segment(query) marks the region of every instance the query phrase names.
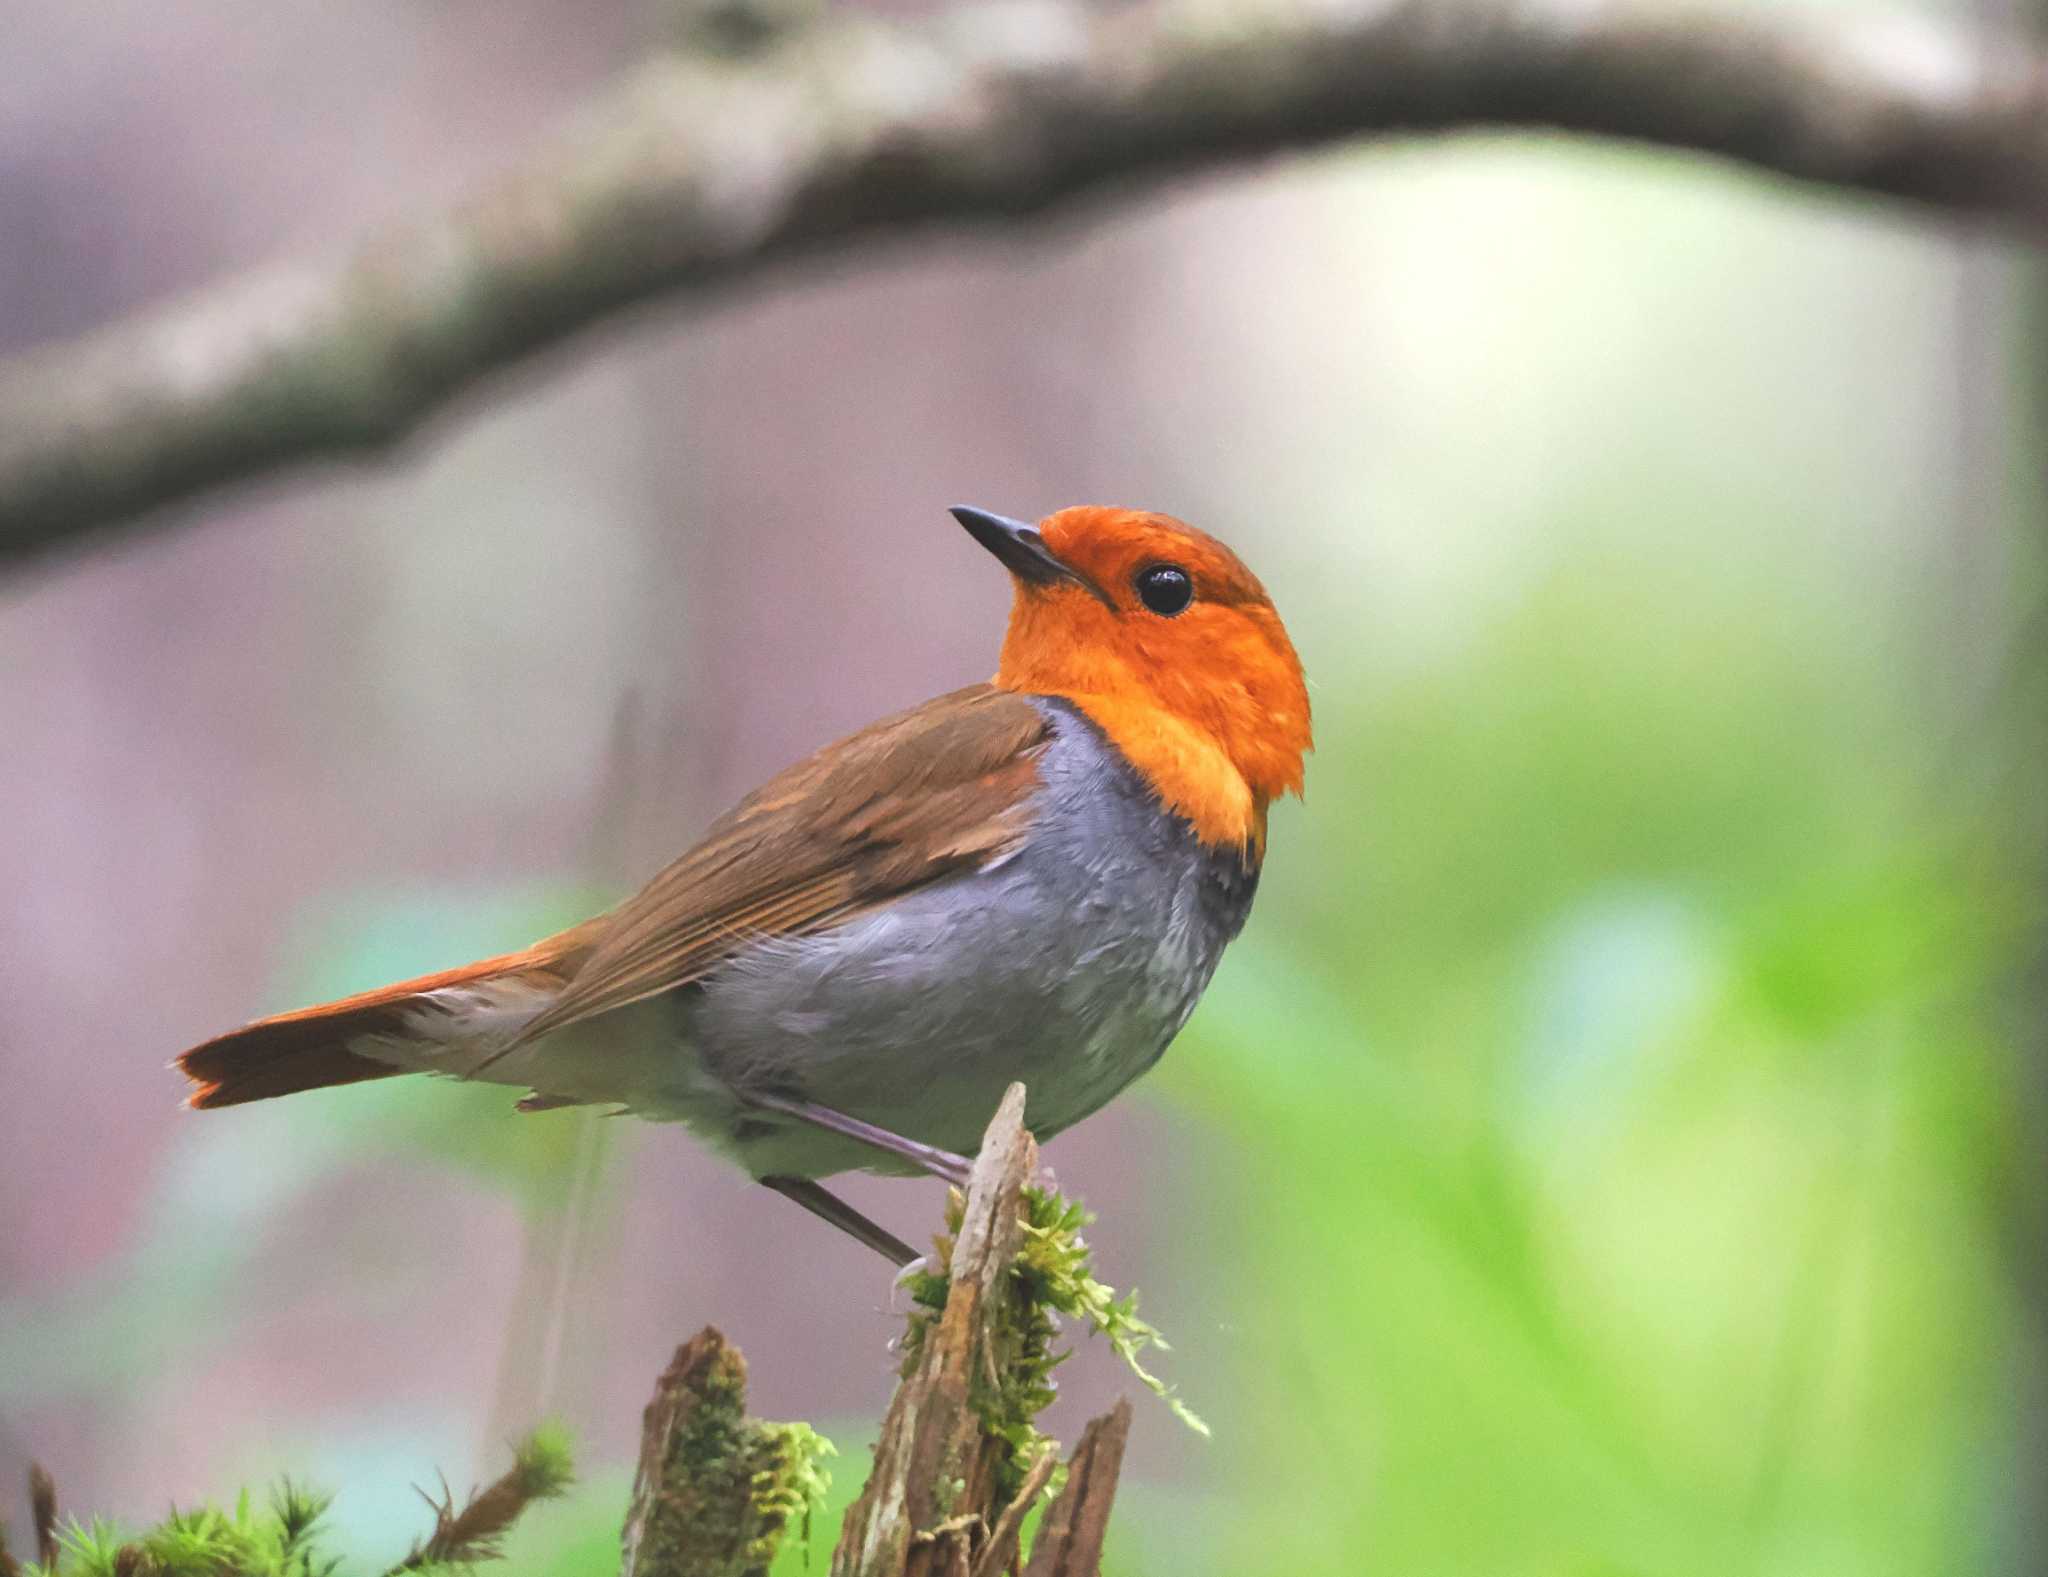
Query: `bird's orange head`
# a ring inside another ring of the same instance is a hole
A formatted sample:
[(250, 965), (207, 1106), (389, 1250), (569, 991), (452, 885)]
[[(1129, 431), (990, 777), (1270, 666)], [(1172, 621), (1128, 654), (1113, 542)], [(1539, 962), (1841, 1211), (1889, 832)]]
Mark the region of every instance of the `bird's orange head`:
[(955, 517), (1010, 569), (1016, 590), (995, 684), (1005, 689), (1067, 698), (1096, 723), (1206, 844), (1242, 846), (1254, 858), (1263, 847), (1267, 805), (1282, 793), (1302, 791), (1303, 757), (1311, 747), (1310, 705), (1299, 659), (1262, 584), (1225, 544), (1167, 515), (1130, 509), (1082, 505), (1062, 510), (1033, 525), (969, 508), (954, 509)]

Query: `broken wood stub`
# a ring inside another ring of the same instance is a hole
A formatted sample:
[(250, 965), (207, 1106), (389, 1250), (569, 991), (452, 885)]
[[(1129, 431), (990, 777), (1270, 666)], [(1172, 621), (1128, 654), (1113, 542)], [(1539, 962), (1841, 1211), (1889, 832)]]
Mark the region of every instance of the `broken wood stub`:
[(1013, 1085), (988, 1130), (972, 1172), (951, 1254), (945, 1307), (928, 1329), (913, 1367), (900, 1382), (884, 1418), (868, 1484), (848, 1511), (831, 1569), (833, 1577), (917, 1577), (966, 1570), (977, 1530), (985, 1534), (1003, 1508), (992, 1505), (999, 1454), (1008, 1447), (985, 1432), (972, 1404), (970, 1388), (985, 1372), (993, 1379), (990, 1314), (1021, 1240), (1020, 1197), (1036, 1166), (1036, 1144), (1023, 1126), (1023, 1088)]
[(1096, 1577), (1132, 1415), (1129, 1399), (1124, 1399), (1109, 1413), (1089, 1423), (1070, 1461), (1067, 1482), (1041, 1521), (1025, 1577)]
[(745, 1410), (747, 1370), (742, 1355), (709, 1326), (678, 1348), (643, 1415), (642, 1440), (632, 1499), (622, 1536), (624, 1577), (766, 1577), (796, 1500), (788, 1491), (793, 1449), (789, 1428), (747, 1419)]
[[(1012, 1441), (989, 1429), (985, 1410), (1001, 1390), (1000, 1369), (1021, 1317), (1012, 1273), (1023, 1239), (1022, 1195), (1037, 1170), (1037, 1146), (1024, 1126), (1024, 1087), (1013, 1084), (988, 1129), (972, 1172), (951, 1251), (944, 1304), (926, 1327), (884, 1419), (868, 1484), (847, 1513), (831, 1569), (832, 1577), (992, 1577), (1016, 1569), (1020, 1525), (1052, 1475), (1055, 1449), (1048, 1441), (1034, 1461), (1015, 1461)], [(1060, 1537), (1038, 1544), (1058, 1577), (1093, 1577), (1130, 1417), (1127, 1403), (1089, 1427), (1054, 1510), (1068, 1506)]]

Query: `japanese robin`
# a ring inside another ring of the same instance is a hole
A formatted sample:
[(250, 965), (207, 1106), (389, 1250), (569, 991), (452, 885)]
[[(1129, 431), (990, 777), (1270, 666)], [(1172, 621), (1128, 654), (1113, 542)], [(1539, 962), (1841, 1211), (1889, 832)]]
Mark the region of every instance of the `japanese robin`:
[(1272, 799), (1301, 787), (1311, 712), (1299, 660), (1263, 586), (1223, 543), (1164, 514), (1105, 507), (1064, 508), (1035, 526), (964, 506), (951, 513), (1012, 575), (1014, 599), (996, 676), (877, 722), (771, 778), (621, 907), (517, 952), (254, 1023), (183, 1053), (192, 1107), (211, 1108), (418, 1071), (523, 1087), (522, 1111), (596, 1102), (683, 1124), (757, 1178), (901, 1263), (914, 1253), (816, 1182), (851, 1169), (965, 1178), (967, 1152), (1012, 1080), (1028, 1086), (1027, 1124), (1042, 1140), (1092, 1113), (1152, 1065), (1184, 1024), (1254, 900)]

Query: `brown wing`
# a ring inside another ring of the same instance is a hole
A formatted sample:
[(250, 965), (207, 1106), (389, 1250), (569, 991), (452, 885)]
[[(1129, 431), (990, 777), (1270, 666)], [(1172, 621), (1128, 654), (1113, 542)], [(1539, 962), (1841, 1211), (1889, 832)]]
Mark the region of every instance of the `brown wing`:
[(1036, 759), (1049, 731), (1038, 709), (1014, 693), (979, 684), (944, 695), (837, 742), (773, 778), (713, 825), (704, 839), (608, 917), (600, 939), (551, 1006), (526, 1027), (515, 1044), (700, 979), (751, 938), (814, 932), (952, 872), (982, 866), (1011, 848), (1025, 830), (1027, 800), (1038, 783)]

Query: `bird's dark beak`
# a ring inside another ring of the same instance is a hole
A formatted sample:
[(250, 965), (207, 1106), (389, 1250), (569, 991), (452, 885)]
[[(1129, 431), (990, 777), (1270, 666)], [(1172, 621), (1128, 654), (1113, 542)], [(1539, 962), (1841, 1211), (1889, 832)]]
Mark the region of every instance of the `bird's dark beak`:
[(1048, 547), (1036, 526), (969, 506), (953, 506), (949, 512), (983, 546), (1021, 581), (1037, 587), (1065, 582), (1081, 587), (1114, 610), (1116, 604), (1092, 581), (1058, 559)]

